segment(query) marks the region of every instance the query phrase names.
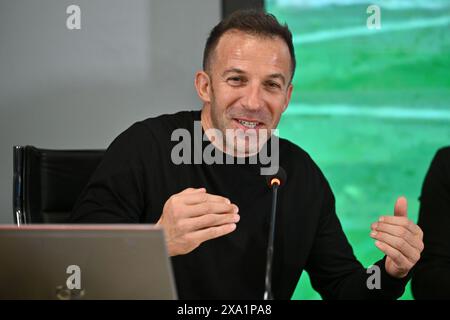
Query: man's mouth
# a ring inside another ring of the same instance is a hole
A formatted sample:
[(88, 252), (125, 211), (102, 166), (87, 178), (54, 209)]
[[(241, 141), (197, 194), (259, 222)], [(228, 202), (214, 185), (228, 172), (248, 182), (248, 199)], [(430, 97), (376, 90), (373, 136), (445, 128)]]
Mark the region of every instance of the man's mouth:
[(255, 120), (241, 119), (234, 118), (233, 120), (240, 124), (243, 127), (247, 129), (255, 129), (261, 126), (263, 124), (260, 122)]

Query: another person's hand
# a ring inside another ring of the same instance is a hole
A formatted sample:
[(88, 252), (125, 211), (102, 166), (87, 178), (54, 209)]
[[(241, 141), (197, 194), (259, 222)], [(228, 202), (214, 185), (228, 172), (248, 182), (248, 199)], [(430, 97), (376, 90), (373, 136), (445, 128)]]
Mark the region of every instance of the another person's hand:
[(424, 248), (423, 237), (423, 233), (420, 227), (407, 218), (407, 201), (405, 197), (399, 197), (396, 202), (394, 212), (394, 216), (383, 216), (376, 222), (371, 225), (371, 237), (377, 240), (375, 244), (380, 250), (386, 254), (386, 258), (385, 267), (387, 272), (392, 276), (398, 278), (402, 278), (406, 276), (411, 269), (418, 261)]
[(223, 236), (235, 230), (240, 217), (237, 213), (239, 208), (231, 203), (229, 199), (216, 195), (208, 194), (204, 188), (196, 189), (192, 188), (188, 188), (179, 193), (172, 195), (165, 203), (162, 214), (157, 224), (164, 228), (168, 252), (170, 256), (185, 254), (190, 252), (196, 248), (205, 241)]

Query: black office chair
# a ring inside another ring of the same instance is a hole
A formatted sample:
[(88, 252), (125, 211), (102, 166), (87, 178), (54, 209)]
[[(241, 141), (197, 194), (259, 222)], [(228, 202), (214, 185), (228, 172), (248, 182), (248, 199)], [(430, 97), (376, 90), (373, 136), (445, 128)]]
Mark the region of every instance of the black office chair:
[(100, 162), (104, 154), (105, 150), (55, 150), (41, 149), (31, 146), (13, 146), (13, 209), (15, 224), (48, 223), (66, 223), (70, 213), (78, 197), (87, 183), (91, 175)]

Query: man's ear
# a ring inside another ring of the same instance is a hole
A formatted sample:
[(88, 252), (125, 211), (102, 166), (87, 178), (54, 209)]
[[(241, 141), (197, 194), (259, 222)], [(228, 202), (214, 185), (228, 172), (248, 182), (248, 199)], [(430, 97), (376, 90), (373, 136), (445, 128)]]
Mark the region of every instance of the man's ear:
[(282, 110), (283, 114), (286, 110), (290, 102), (293, 89), (293, 87), (292, 83), (290, 84), (289, 85), (287, 89), (286, 98), (285, 106), (284, 104), (283, 111)]
[(210, 103), (211, 101), (211, 95), (212, 87), (211, 89), (212, 84), (209, 75), (204, 71), (198, 71), (195, 76), (195, 87), (198, 95), (201, 100), (205, 103)]

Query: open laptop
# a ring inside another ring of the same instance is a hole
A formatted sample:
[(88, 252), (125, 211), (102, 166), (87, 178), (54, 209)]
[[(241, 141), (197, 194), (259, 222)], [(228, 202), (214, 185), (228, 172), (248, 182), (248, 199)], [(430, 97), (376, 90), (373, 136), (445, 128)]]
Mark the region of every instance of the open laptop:
[(63, 300), (78, 299), (173, 299), (177, 298), (172, 268), (165, 244), (163, 230), (152, 225), (27, 225), (18, 227), (13, 225), (0, 225), (0, 299), (59, 299)]

